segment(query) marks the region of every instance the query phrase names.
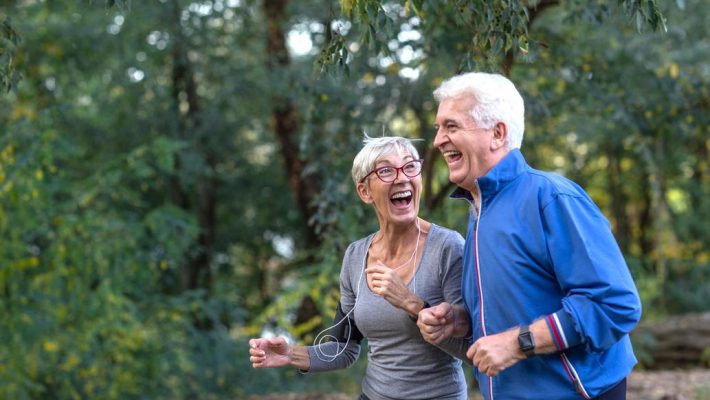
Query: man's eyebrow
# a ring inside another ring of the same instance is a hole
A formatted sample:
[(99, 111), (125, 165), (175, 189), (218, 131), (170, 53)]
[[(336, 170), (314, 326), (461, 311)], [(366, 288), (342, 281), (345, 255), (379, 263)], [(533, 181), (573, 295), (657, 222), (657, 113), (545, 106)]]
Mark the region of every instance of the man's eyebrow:
[[(448, 118), (443, 121), (443, 125), (445, 125), (451, 123), (458, 125), (458, 121), (454, 119)], [(438, 128), (438, 127), (442, 125), (440, 125), (436, 123), (434, 124), (434, 128)]]

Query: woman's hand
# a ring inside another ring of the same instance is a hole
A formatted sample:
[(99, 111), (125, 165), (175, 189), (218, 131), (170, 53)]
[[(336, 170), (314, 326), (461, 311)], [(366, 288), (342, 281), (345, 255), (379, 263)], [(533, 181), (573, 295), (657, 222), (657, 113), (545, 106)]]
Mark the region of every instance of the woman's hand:
[(291, 364), (291, 358), (292, 348), (283, 337), (277, 337), (268, 339), (262, 338), (249, 340), (250, 350), (250, 360), (253, 368), (271, 368), (284, 366)]
[(418, 298), (412, 293), (408, 289), (394, 269), (389, 268), (378, 260), (370, 266), (369, 264), (366, 271), (370, 280), (373, 292), (379, 295), (396, 307), (409, 312), (408, 307), (409, 305), (418, 303)]

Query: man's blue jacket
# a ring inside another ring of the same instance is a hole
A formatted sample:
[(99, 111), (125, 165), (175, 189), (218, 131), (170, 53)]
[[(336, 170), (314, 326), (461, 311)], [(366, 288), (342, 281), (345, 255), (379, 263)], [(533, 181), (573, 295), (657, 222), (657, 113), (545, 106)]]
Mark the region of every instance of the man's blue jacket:
[[(471, 319), (473, 339), (497, 333), (544, 318), (559, 350), (556, 354), (534, 356), (519, 362), (492, 379), (476, 370), (476, 376), (484, 398), (505, 400), (542, 398), (546, 400), (592, 398), (610, 389), (629, 374), (636, 362), (628, 334), (637, 324), (642, 313), (639, 296), (626, 263), (610, 229), (609, 223), (588, 195), (576, 184), (560, 176), (530, 168), (519, 150), (513, 150), (484, 176), (477, 180), (480, 196), (477, 213), (475, 207), (469, 220), (464, 254), (463, 295)], [(471, 193), (460, 188), (450, 196), (474, 202)]]

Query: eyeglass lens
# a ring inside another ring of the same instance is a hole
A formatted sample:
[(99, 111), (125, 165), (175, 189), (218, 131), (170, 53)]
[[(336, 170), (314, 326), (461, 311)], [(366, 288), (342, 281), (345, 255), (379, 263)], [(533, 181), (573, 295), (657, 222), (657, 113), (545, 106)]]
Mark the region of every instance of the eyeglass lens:
[(408, 177), (412, 178), (418, 176), (421, 170), (421, 161), (415, 160), (404, 164), (400, 167), (390, 167), (390, 166), (379, 168), (376, 171), (377, 176), (383, 181), (387, 183), (394, 181), (398, 174), (399, 169)]

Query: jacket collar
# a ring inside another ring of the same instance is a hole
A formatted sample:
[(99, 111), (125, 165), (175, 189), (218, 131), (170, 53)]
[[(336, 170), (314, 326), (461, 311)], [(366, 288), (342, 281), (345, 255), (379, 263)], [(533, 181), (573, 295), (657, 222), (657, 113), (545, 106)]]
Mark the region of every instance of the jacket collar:
[[(497, 164), (485, 175), (477, 179), (479, 187), (484, 199), (494, 195), (501, 190), (508, 183), (512, 181), (529, 168), (527, 163), (519, 149), (513, 149)], [(470, 201), (474, 198), (469, 191), (458, 186), (450, 196), (453, 199), (466, 199)]]

